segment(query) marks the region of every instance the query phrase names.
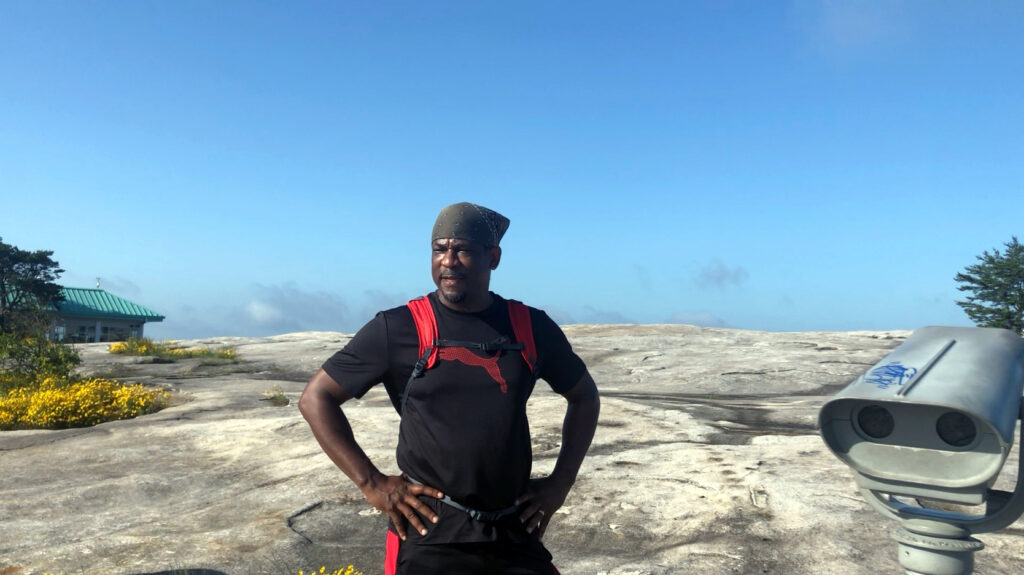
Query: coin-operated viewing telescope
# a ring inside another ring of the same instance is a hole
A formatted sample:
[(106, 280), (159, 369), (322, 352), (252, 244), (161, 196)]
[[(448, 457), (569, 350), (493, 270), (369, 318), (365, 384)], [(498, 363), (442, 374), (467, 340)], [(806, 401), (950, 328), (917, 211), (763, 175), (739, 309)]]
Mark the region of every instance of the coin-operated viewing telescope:
[[(855, 471), (857, 484), (869, 504), (884, 515), (900, 521), (900, 528), (892, 534), (898, 545), (900, 565), (909, 573), (928, 575), (959, 575), (973, 572), (973, 553), (984, 546), (970, 534), (996, 531), (1013, 523), (1024, 511), (1024, 457), (1019, 458), (1016, 486), (1011, 493), (992, 488), (1012, 447), (1017, 421), (1021, 418), (1024, 383), (1024, 339), (1008, 329), (985, 328), (925, 327), (913, 332), (906, 341), (822, 406), (819, 416), (821, 435), (832, 452)], [(943, 502), (942, 507), (957, 509), (984, 504), (983, 512), (961, 513), (921, 506), (921, 502)]]

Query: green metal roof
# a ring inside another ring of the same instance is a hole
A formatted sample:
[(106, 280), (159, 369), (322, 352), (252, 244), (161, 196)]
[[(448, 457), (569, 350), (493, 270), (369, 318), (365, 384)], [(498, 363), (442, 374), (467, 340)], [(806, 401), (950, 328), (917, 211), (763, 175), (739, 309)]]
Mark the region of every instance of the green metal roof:
[(164, 316), (130, 301), (97, 288), (73, 288), (63, 287), (62, 291), (65, 301), (60, 304), (57, 312), (60, 317), (80, 317), (135, 320), (159, 322), (163, 320)]

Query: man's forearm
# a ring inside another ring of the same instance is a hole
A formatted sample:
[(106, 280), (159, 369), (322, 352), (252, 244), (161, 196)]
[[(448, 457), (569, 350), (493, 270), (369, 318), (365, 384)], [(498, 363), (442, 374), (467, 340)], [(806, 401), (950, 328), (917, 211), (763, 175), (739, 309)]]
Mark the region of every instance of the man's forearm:
[(400, 477), (383, 475), (373, 464), (355, 440), (350, 425), (340, 406), (352, 396), (336, 383), (322, 368), (312, 378), (300, 398), (299, 407), (300, 411), (309, 424), (317, 441), (328, 456), (360, 489), (370, 504), (387, 514), (401, 539), (406, 539), (406, 522), (423, 535), (427, 533), (423, 519), (435, 523), (439, 516), (418, 498), (422, 496), (441, 498), (444, 494), (433, 487), (413, 484)]
[(578, 385), (583, 387), (566, 396), (569, 401), (563, 423), (562, 434), (562, 445), (551, 478), (567, 487), (573, 484), (594, 436), (600, 409), (600, 400), (595, 384), (587, 374)]
[(382, 473), (377, 469), (355, 440), (351, 427), (339, 404), (327, 395), (314, 393), (309, 396), (303, 395), (299, 407), (325, 454), (363, 491), (376, 480), (382, 477)]

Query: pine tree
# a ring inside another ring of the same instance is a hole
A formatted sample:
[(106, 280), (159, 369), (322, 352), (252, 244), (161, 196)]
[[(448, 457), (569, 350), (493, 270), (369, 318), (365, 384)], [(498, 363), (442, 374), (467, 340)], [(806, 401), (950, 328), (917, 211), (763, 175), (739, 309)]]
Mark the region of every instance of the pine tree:
[(44, 320), (46, 314), (63, 300), (60, 286), (55, 282), (64, 270), (50, 257), (54, 252), (45, 250), (27, 251), (5, 243), (0, 239), (0, 333), (25, 330), (28, 325), (31, 332)]
[(995, 248), (991, 254), (987, 250), (977, 257), (979, 263), (966, 267), (964, 271), (955, 276), (960, 291), (971, 292), (964, 301), (957, 301), (971, 320), (980, 327), (996, 327), (1010, 329), (1020, 334), (1024, 331), (1024, 249), (1015, 236), (1005, 244), (1005, 252), (1001, 253)]

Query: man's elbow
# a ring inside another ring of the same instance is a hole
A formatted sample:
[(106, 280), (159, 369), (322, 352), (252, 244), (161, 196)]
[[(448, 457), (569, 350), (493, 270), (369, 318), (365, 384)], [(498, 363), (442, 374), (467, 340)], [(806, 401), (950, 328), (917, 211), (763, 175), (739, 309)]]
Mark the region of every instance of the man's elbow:
[(313, 375), (300, 396), (298, 403), (298, 408), (300, 412), (307, 421), (310, 420), (323, 404), (328, 397), (328, 395), (324, 388), (322, 379), (327, 374), (320, 370)]
[(308, 422), (322, 417), (332, 410), (336, 410), (343, 403), (351, 398), (335, 380), (321, 368), (315, 373), (307, 384), (299, 399), (298, 406), (300, 412)]
[(565, 397), (571, 405), (595, 410), (599, 410), (600, 406), (600, 396), (596, 384), (588, 372), (581, 379)]
[(314, 410), (314, 405), (317, 401), (314, 397), (314, 393), (310, 385), (307, 385), (300, 396), (298, 403), (298, 408), (303, 417), (308, 421), (310, 418)]
[(600, 411), (600, 397), (596, 387), (595, 387), (583, 397), (581, 401), (581, 406), (589, 410), (593, 411), (596, 416)]

